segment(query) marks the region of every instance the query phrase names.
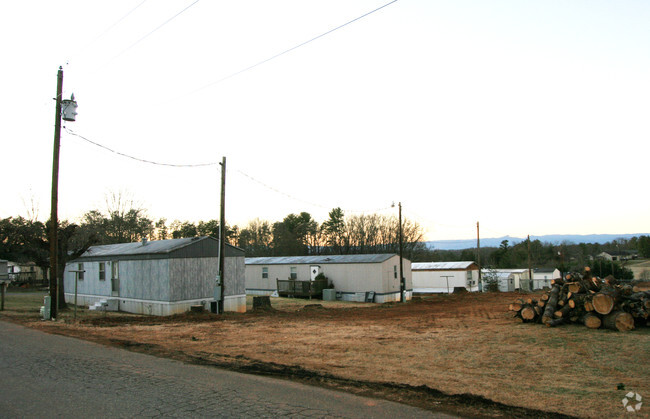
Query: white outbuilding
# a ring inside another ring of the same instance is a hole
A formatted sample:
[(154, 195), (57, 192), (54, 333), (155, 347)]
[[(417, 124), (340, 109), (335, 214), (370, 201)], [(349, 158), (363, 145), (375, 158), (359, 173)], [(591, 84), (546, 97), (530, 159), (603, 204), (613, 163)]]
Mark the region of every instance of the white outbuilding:
[(432, 262), (412, 263), (411, 266), (413, 278), (413, 291), (416, 293), (452, 293), (455, 288), (464, 288), (468, 291), (479, 291), (478, 283), (479, 269), (477, 264), (472, 261), (461, 261), (459, 262)]
[(547, 288), (551, 288), (551, 280), (562, 278), (559, 269), (553, 268), (538, 268), (533, 270), (533, 289), (537, 290)]
[(511, 291), (515, 290), (530, 291), (531, 289), (531, 284), (529, 270), (524, 268), (519, 268), (515, 269), (496, 269), (495, 271), (499, 273), (503, 281), (505, 281), (505, 278), (511, 278), (513, 287), (509, 284), (510, 280), (508, 279), (508, 283), (507, 287), (505, 287), (502, 283), (501, 288), (504, 287), (508, 289), (503, 291)]

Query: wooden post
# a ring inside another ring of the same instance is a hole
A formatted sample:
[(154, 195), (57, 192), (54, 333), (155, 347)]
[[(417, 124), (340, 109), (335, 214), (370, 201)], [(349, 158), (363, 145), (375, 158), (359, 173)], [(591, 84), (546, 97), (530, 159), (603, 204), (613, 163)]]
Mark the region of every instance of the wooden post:
[(58, 186), (59, 164), (60, 141), (61, 127), (61, 100), (62, 94), (63, 72), (62, 67), (59, 67), (57, 79), (57, 87), (55, 113), (55, 127), (53, 153), (52, 178), (51, 203), (50, 228), (49, 235), (50, 267), (49, 291), (51, 299), (50, 318), (55, 319), (57, 315), (58, 303)]
[(477, 230), (477, 253), (478, 275), (478, 289), (480, 293), (482, 290), (482, 277), (481, 270), (480, 249), (480, 236), (479, 227), (479, 223), (478, 220), (476, 224)]
[(74, 297), (74, 314), (73, 318), (74, 322), (76, 322), (77, 312), (77, 306), (78, 286), (78, 275), (80, 274), (76, 274), (75, 277)]
[(530, 233), (528, 236), (528, 287), (528, 291), (532, 291), (533, 289), (533, 271), (531, 267), (530, 266)]
[(5, 301), (5, 291), (7, 284), (4, 282), (0, 282), (0, 291), (1, 295), (0, 304), (0, 311), (4, 311)]
[(225, 197), (226, 175), (226, 159), (225, 155), (222, 159), (221, 168), (221, 189), (220, 210), (219, 239), (219, 274), (221, 281), (221, 292), (219, 306), (219, 314), (223, 313), (224, 309), (225, 293), (226, 288), (225, 285), (224, 263), (225, 251), (225, 237), (226, 233), (225, 224)]
[(400, 201), (398, 205), (399, 209), (399, 216), (398, 214), (399, 221), (399, 256), (400, 266), (399, 270), (400, 278), (400, 301), (404, 303), (406, 299), (405, 296), (405, 280), (403, 274), (403, 248), (402, 225), (402, 206)]

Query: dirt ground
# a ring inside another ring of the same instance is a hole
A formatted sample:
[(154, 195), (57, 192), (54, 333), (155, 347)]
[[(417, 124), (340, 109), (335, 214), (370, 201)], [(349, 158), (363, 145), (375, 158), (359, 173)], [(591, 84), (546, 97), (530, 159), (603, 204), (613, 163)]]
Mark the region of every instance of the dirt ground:
[(96, 316), (81, 312), (78, 323), (72, 323), (68, 314), (64, 321), (50, 322), (22, 320), (29, 325), (48, 332), (75, 336), (136, 351), (247, 372), (282, 377), (472, 417), (628, 417), (620, 401), (629, 390), (650, 398), (650, 330), (646, 328), (624, 333), (589, 329), (576, 325), (549, 328), (540, 325), (516, 323), (506, 308), (521, 293), (464, 294), (417, 298), (409, 303), (368, 304), (281, 299), (272, 299), (272, 310), (218, 316), (207, 313), (178, 315), (165, 318), (126, 315)]

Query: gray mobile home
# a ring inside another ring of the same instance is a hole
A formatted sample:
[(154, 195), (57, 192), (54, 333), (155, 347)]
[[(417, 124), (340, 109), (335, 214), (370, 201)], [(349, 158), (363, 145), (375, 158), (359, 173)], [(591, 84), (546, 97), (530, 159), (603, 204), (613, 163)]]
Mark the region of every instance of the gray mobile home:
[[(369, 254), (365, 255), (341, 255), (286, 257), (262, 257), (246, 259), (246, 293), (254, 295), (269, 295), (277, 291), (277, 280), (313, 281), (320, 272), (327, 277), (340, 299), (348, 301), (364, 301), (368, 292), (374, 292), (374, 302), (400, 301), (399, 264), (399, 256), (394, 254)], [(410, 300), (412, 295), (411, 262), (403, 258), (403, 272), (405, 279), (405, 299)]]
[[(82, 256), (66, 264), (64, 278), (66, 302), (72, 303), (74, 299), (75, 280), (77, 284), (77, 301), (79, 305), (96, 305), (101, 303), (110, 309), (142, 314), (167, 315), (188, 311), (192, 305), (202, 305), (208, 310), (215, 299), (215, 285), (218, 272), (218, 253), (219, 241), (211, 237), (195, 237), (178, 239), (94, 246), (89, 248)], [(226, 244), (224, 259), (224, 311), (246, 312), (246, 303), (244, 276), (244, 250)]]

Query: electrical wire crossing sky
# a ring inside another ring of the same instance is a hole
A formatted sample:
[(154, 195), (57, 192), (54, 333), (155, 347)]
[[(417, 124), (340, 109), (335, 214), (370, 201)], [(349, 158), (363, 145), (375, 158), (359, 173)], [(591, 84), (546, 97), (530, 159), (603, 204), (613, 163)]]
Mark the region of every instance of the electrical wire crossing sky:
[(389, 204), (401, 201), (405, 214), (424, 226), (429, 240), (473, 238), (477, 220), (486, 230), (513, 236), (553, 234), (641, 233), (650, 231), (650, 199), (638, 191), (645, 176), (645, 145), (650, 135), (647, 117), (650, 112), (650, 53), (650, 5), (643, 1), (495, 1), (428, 2), (423, 0), (302, 2), (297, 0), (224, 2), (118, 0), (103, 4), (66, 0), (59, 2), (10, 2), (0, 6), (0, 36), (7, 40), (0, 77), (7, 81), (3, 104), (3, 194), (0, 217), (26, 215), (26, 202), (35, 202), (40, 219), (48, 218), (51, 176), (54, 101), (57, 68), (64, 66), (63, 97), (75, 96), (79, 106), (76, 122), (67, 122), (62, 136), (59, 182), (59, 217), (74, 220), (90, 209), (103, 209), (107, 193), (125, 190), (156, 219), (199, 221), (218, 218), (220, 159), (228, 158), (226, 216), (229, 224), (243, 225), (256, 218), (274, 221), (304, 210), (321, 222), (332, 208), (396, 210)]

